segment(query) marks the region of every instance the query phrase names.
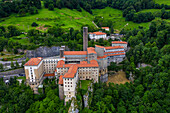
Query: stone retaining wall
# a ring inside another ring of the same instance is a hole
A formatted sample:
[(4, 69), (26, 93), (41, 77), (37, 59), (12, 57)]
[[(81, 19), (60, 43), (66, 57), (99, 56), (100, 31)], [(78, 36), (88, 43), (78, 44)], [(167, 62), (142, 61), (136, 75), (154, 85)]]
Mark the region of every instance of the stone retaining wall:
[(24, 68), (19, 68), (21, 69), (17, 69), (9, 71), (4, 72), (0, 72), (0, 75), (11, 75), (16, 74), (25, 73)]

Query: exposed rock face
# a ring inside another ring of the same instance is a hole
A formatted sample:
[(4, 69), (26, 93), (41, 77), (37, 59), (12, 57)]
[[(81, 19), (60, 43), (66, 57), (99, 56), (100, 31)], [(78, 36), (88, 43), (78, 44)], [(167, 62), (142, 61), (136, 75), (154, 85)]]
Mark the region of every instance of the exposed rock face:
[(58, 56), (60, 53), (60, 49), (59, 51), (60, 47), (58, 46), (48, 47), (44, 46), (46, 47), (40, 47), (35, 50), (28, 50), (26, 53), (26, 57), (30, 58), (35, 57), (47, 57)]

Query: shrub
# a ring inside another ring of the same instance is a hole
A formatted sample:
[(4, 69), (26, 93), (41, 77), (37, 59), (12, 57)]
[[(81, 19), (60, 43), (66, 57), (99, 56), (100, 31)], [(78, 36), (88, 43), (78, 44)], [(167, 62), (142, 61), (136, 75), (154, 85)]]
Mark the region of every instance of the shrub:
[(35, 27), (39, 25), (35, 22), (34, 22), (30, 25), (33, 27)]

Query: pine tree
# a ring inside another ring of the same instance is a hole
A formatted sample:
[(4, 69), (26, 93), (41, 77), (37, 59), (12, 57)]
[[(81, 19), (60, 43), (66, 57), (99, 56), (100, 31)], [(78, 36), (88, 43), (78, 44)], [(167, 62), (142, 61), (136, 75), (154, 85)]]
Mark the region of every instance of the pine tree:
[(11, 68), (14, 69), (15, 67), (13, 61), (11, 61)]

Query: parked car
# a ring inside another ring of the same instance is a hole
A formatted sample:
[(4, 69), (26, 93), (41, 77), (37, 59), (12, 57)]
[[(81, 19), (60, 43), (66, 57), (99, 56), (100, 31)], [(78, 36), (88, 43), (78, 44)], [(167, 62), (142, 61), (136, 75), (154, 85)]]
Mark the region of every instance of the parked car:
[(19, 74), (19, 76), (25, 76), (25, 74)]

